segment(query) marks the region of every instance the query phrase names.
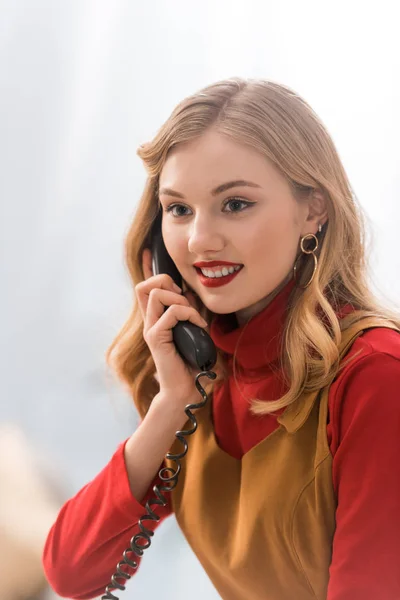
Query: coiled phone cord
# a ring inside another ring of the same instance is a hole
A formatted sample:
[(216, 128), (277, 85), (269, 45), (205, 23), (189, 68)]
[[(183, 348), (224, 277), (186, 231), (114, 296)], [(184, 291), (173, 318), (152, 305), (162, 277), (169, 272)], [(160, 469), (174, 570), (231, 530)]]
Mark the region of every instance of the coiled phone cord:
[(152, 488), (157, 498), (151, 498), (147, 501), (145, 506), (147, 513), (138, 519), (138, 525), (141, 532), (134, 535), (129, 542), (129, 546), (123, 553), (123, 559), (117, 565), (116, 570), (111, 579), (111, 583), (107, 586), (101, 600), (120, 600), (111, 592), (116, 589), (124, 591), (126, 586), (117, 581), (117, 579), (129, 580), (132, 576), (125, 572), (122, 567), (128, 566), (136, 570), (139, 564), (128, 555), (134, 554), (140, 558), (143, 554), (144, 550), (151, 546), (151, 538), (154, 534), (154, 532), (146, 528), (142, 521), (154, 521), (158, 522), (161, 518), (151, 509), (151, 505), (164, 506), (168, 503), (162, 492), (171, 492), (176, 486), (178, 482), (178, 477), (181, 470), (181, 459), (186, 455), (188, 448), (188, 443), (185, 437), (191, 435), (196, 431), (198, 426), (196, 417), (190, 410), (202, 408), (207, 404), (208, 396), (199, 381), (201, 377), (206, 376), (213, 381), (216, 377), (216, 373), (210, 370), (197, 373), (195, 380), (195, 384), (203, 399), (201, 402), (194, 404), (188, 404), (185, 408), (185, 412), (192, 423), (192, 428), (188, 430), (182, 430), (175, 433), (176, 438), (183, 444), (183, 451), (178, 454), (167, 453), (165, 458), (175, 462), (177, 468), (167, 467), (160, 468), (159, 477), (164, 483), (164, 485), (156, 485)]

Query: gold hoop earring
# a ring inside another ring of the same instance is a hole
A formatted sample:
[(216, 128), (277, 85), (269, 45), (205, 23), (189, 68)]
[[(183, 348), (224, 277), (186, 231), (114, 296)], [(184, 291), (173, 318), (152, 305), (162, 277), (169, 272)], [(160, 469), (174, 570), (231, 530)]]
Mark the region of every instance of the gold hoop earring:
[[(310, 280), (304, 285), (298, 285), (302, 289), (306, 289), (312, 282), (314, 278), (317, 268), (318, 264), (318, 260), (315, 254), (319, 244), (318, 239), (314, 234), (307, 234), (301, 238), (300, 243), (300, 247), (303, 254), (308, 255), (312, 255), (314, 262), (314, 266), (312, 274)], [(310, 249), (306, 249), (304, 246), (304, 243), (309, 240), (314, 240), (315, 244), (314, 248)], [(299, 255), (295, 262), (293, 269), (294, 280), (297, 281), (297, 266), (298, 260), (302, 257)]]

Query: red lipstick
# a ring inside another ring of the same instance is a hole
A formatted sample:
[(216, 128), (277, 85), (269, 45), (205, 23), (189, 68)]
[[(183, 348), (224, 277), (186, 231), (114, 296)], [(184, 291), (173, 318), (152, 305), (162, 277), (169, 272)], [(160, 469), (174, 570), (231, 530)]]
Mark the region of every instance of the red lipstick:
[(219, 266), (241, 266), (241, 263), (234, 263), (226, 261), (200, 261), (194, 264), (195, 267), (199, 267), (208, 268)]
[[(241, 268), (228, 275), (219, 277), (206, 277), (197, 266), (196, 271), (197, 272), (201, 283), (206, 287), (214, 288), (215, 287), (220, 287), (228, 284), (239, 274), (243, 267), (241, 264)], [(215, 266), (223, 265), (220, 261), (218, 264), (216, 261)], [(236, 263), (227, 263), (232, 266)], [(207, 264), (210, 266), (210, 263)]]

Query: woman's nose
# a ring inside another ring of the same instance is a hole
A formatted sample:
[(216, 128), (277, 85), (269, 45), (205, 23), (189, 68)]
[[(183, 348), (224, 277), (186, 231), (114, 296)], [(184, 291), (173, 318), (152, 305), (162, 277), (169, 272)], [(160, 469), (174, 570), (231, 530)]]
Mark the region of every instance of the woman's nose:
[(210, 222), (210, 218), (208, 221), (197, 222), (193, 224), (189, 233), (188, 242), (188, 250), (195, 255), (200, 256), (205, 256), (211, 253), (217, 253), (224, 247), (223, 238), (220, 231)]

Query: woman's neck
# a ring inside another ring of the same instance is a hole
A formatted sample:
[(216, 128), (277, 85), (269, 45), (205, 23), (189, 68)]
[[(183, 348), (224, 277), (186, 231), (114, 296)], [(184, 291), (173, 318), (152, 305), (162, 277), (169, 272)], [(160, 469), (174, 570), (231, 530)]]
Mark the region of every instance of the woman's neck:
[(250, 306), (240, 310), (235, 313), (236, 319), (239, 327), (246, 323), (253, 317), (267, 307), (277, 295), (289, 282), (293, 276), (293, 271), (290, 271), (284, 280), (269, 294), (260, 300), (256, 303)]

